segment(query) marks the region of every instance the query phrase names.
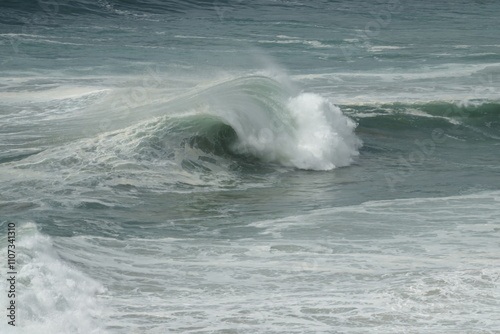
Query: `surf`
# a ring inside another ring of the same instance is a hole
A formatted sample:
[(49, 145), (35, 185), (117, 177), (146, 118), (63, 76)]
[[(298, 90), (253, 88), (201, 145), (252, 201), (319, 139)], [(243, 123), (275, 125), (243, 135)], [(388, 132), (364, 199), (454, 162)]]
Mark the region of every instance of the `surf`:
[(294, 94), (287, 90), (286, 86), (270, 78), (258, 76), (251, 76), (225, 82), (200, 93), (194, 99), (202, 102), (201, 106), (197, 108), (196, 113), (200, 117), (207, 115), (218, 118), (222, 124), (228, 125), (236, 136), (230, 137), (231, 143), (225, 143), (230, 152), (236, 155), (254, 157), (260, 161), (308, 170), (327, 170), (350, 165), (358, 154), (361, 142), (355, 134), (356, 123), (343, 114), (341, 110), (326, 98), (314, 93), (303, 93)]
[[(160, 90), (150, 94), (151, 99), (131, 108), (117, 107), (116, 101), (127, 91), (117, 90), (92, 101), (93, 105), (69, 118), (50, 118), (50, 126), (67, 132), (58, 135), (59, 144), (52, 137), (44, 144), (56, 146), (37, 153), (47, 159), (53, 149), (59, 151), (55, 156), (62, 157), (60, 151), (67, 147), (72, 151), (90, 151), (82, 148), (91, 145), (102, 153), (119, 150), (130, 151), (129, 157), (141, 160), (153, 160), (160, 157), (181, 166), (197, 164), (202, 166), (209, 161), (225, 159), (236, 163), (242, 159), (267, 164), (273, 164), (307, 170), (327, 170), (350, 165), (359, 153), (361, 141), (355, 134), (356, 123), (325, 97), (311, 92), (294, 92), (287, 84), (266, 76), (246, 76), (219, 81), (208, 85), (200, 85), (179, 96), (165, 98)], [(44, 123), (40, 122), (39, 132), (43, 133)], [(80, 131), (75, 131), (74, 124), (80, 124)], [(105, 153), (95, 159), (109, 158)], [(113, 158), (116, 163), (120, 155)], [(105, 127), (97, 126), (106, 123)]]
[(445, 133), (454, 138), (469, 142), (479, 141), (499, 141), (498, 131), (500, 124), (498, 113), (500, 106), (499, 101), (483, 100), (475, 101), (433, 101), (413, 103), (406, 103), (396, 102), (392, 103), (353, 105), (341, 105), (346, 114), (358, 122), (358, 133), (376, 132), (383, 133), (387, 136), (395, 138), (401, 134), (406, 137), (410, 131), (414, 137), (422, 136), (427, 137), (434, 131), (439, 131)]

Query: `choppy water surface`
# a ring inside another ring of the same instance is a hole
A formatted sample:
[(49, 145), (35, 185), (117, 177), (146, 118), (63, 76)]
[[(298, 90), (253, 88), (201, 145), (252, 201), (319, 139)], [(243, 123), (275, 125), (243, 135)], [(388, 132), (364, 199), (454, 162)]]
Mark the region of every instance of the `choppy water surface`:
[[(500, 101), (500, 75), (498, 5), (495, 1), (451, 1), (410, 3), (406, 1), (351, 2), (233, 1), (141, 1), (79, 1), (34, 4), (5, 2), (0, 13), (0, 217), (2, 253), (7, 254), (7, 226), (16, 224), (17, 308), (16, 328), (2, 322), (2, 333), (495, 333), (500, 329), (499, 303)], [(6, 293), (1, 293), (2, 306), (10, 303)], [(1, 281), (2, 291), (8, 291), (7, 280)], [(2, 272), (7, 273), (7, 261), (2, 261)]]

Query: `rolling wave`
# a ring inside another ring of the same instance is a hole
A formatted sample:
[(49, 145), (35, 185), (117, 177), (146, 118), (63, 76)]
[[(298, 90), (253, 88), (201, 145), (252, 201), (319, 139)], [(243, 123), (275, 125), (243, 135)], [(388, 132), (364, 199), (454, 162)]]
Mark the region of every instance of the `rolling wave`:
[[(362, 143), (355, 133), (356, 123), (327, 99), (314, 93), (295, 93), (288, 86), (268, 77), (250, 76), (218, 82), (207, 87), (199, 87), (181, 96), (166, 98), (161, 90), (150, 94), (150, 98), (130, 109), (115, 102), (129, 91), (118, 90), (80, 98), (59, 99), (42, 114), (34, 112), (22, 116), (11, 115), (11, 127), (2, 129), (4, 138), (10, 138), (10, 142), (1, 145), (12, 148), (4, 152), (0, 164), (4, 189), (29, 189), (10, 194), (6, 201), (13, 203), (23, 198), (29, 205), (86, 208), (103, 208), (120, 207), (140, 193), (182, 193), (205, 189), (244, 189), (264, 184), (270, 175), (295, 168), (306, 170), (329, 170), (351, 164), (357, 156)], [(38, 126), (27, 127), (25, 117)], [(61, 108), (66, 110), (71, 105), (71, 113), (64, 113)], [(19, 186), (29, 182), (29, 188)]]
[(206, 90), (196, 96), (208, 102), (203, 112), (220, 118), (221, 122), (230, 126), (236, 135), (236, 139), (228, 146), (234, 154), (257, 157), (259, 160), (302, 169), (326, 170), (349, 165), (358, 153), (361, 142), (354, 133), (356, 124), (342, 113), (340, 109), (325, 98), (312, 93), (291, 94), (281, 83), (269, 78), (253, 76), (229, 81)]
[[(130, 93), (127, 89), (112, 89), (94, 94), (45, 102), (47, 106), (45, 113), (9, 114), (10, 125), (1, 129), (2, 138), (9, 139), (1, 145), (6, 148), (0, 156), (4, 181), (14, 187), (19, 182), (32, 182), (31, 192), (38, 195), (34, 203), (45, 197), (46, 189), (59, 189), (47, 185), (59, 184), (65, 189), (61, 194), (71, 191), (75, 196), (61, 196), (60, 205), (79, 206), (85, 198), (79, 195), (98, 185), (103, 191), (128, 196), (134, 192), (182, 192), (201, 187), (228, 188), (243, 188), (259, 183), (259, 175), (277, 172), (282, 169), (327, 170), (352, 164), (360, 152), (378, 148), (378, 152), (403, 152), (411, 149), (415, 139), (429, 139), (439, 129), (436, 139), (447, 137), (462, 141), (499, 141), (499, 104), (491, 101), (466, 105), (443, 102), (413, 104), (345, 105), (338, 107), (325, 97), (312, 93), (296, 92), (284, 83), (265, 76), (246, 76), (198, 86), (182, 95), (173, 97), (160, 90), (148, 91), (147, 98), (131, 107), (117, 102)], [(97, 204), (105, 207), (122, 205), (117, 201), (110, 201), (108, 196)], [(38, 125), (27, 128), (27, 121)], [(361, 137), (366, 143), (361, 151)], [(27, 198), (32, 194), (18, 194)]]
[[(177, 98), (164, 100), (159, 92), (157, 100), (153, 99), (131, 109), (126, 106), (117, 107), (116, 101), (120, 96), (115, 94), (93, 102), (92, 111), (79, 113), (69, 119), (67, 114), (57, 118), (60, 113), (56, 109), (53, 115), (45, 115), (35, 130), (40, 138), (46, 133), (51, 133), (51, 137), (45, 140), (38, 138), (36, 145), (65, 145), (72, 140), (92, 139), (104, 133), (111, 133), (110, 137), (120, 138), (120, 142), (113, 146), (136, 145), (135, 137), (139, 132), (144, 140), (160, 141), (149, 148), (151, 152), (160, 145), (166, 153), (162, 156), (169, 157), (180, 147), (188, 146), (214, 155), (227, 154), (255, 158), (260, 161), (303, 169), (326, 170), (349, 165), (353, 160), (361, 143), (354, 133), (356, 124), (325, 98), (312, 93), (302, 93), (294, 96), (286, 86), (270, 78), (258, 76), (251, 76), (221, 82), (209, 87), (199, 88)], [(67, 103), (58, 102), (58, 106), (67, 108)], [(23, 131), (20, 140), (27, 136)], [(37, 148), (26, 148), (31, 152)], [(43, 130), (50, 127), (52, 132)], [(21, 152), (21, 157), (28, 153)]]
[(385, 132), (388, 136), (397, 137), (399, 132), (403, 134), (414, 133), (424, 134), (437, 129), (466, 140), (500, 140), (500, 103), (493, 101), (472, 101), (466, 104), (443, 101), (433, 101), (422, 103), (388, 103), (373, 105), (349, 105), (341, 106), (344, 112), (359, 123), (358, 132), (364, 132), (374, 130)]

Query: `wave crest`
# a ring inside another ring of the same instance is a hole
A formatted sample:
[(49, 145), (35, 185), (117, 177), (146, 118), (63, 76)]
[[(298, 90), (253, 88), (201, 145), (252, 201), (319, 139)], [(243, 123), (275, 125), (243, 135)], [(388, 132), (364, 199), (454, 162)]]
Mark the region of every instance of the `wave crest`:
[[(293, 97), (289, 98), (284, 105), (284, 119), (274, 123), (272, 119), (257, 119), (250, 122), (231, 124), (238, 135), (238, 140), (233, 147), (237, 153), (250, 154), (265, 161), (274, 162), (287, 166), (293, 166), (301, 169), (322, 170), (329, 170), (337, 167), (346, 166), (352, 163), (354, 157), (358, 155), (358, 149), (362, 143), (354, 133), (356, 125), (351, 119), (342, 114), (341, 110), (325, 98), (313, 93), (303, 93)], [(270, 124), (267, 126), (260, 126), (260, 124)]]
[(208, 114), (233, 128), (237, 138), (229, 146), (234, 154), (252, 156), (262, 161), (309, 170), (327, 170), (351, 164), (359, 149), (361, 142), (354, 133), (356, 123), (343, 114), (341, 110), (326, 98), (313, 93), (292, 94), (287, 86), (267, 77), (253, 76), (228, 81), (207, 89), (191, 97), (191, 101), (196, 100), (204, 105), (200, 110), (200, 114)]

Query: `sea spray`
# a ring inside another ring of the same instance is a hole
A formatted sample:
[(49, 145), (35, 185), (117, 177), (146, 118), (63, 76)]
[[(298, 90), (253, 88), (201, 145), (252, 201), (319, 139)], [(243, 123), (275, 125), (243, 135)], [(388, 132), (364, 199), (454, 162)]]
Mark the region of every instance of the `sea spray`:
[(355, 134), (356, 123), (342, 113), (340, 109), (325, 98), (313, 93), (304, 93), (289, 100), (288, 107), (297, 124), (296, 130), (297, 138), (294, 155), (291, 161), (295, 166), (303, 169), (328, 170), (337, 167), (347, 166), (352, 163), (354, 157), (358, 155), (358, 150), (361, 145), (361, 141)]
[[(16, 302), (19, 310), (19, 316), (14, 328), (8, 328), (9, 333), (79, 333), (105, 333), (98, 321), (99, 314), (104, 310), (96, 295), (106, 292), (101, 284), (80, 271), (74, 268), (60, 257), (52, 238), (39, 232), (34, 223), (19, 224), (16, 248), (19, 254), (18, 258), (17, 285), (20, 292), (17, 296)], [(6, 279), (1, 285), (5, 291), (4, 285), (7, 281)], [(5, 300), (1, 299), (2, 305), (6, 305)]]
[[(312, 93), (302, 93), (294, 97), (288, 98), (282, 106), (283, 110), (276, 111), (251, 118), (247, 118), (245, 122), (229, 120), (230, 125), (234, 128), (239, 138), (233, 147), (236, 153), (249, 154), (265, 161), (272, 162), (301, 169), (318, 170), (326, 170), (349, 165), (358, 154), (358, 150), (361, 145), (361, 141), (355, 134), (356, 123), (342, 113), (340, 109), (322, 96)], [(261, 118), (266, 114), (268, 118)]]
[(292, 94), (290, 87), (268, 77), (260, 76), (252, 76), (231, 80), (205, 91), (203, 95), (209, 94), (210, 107), (203, 109), (205, 113), (220, 117), (222, 121), (233, 128), (238, 137), (232, 148), (235, 153), (253, 156), (263, 161), (309, 170), (329, 170), (351, 164), (356, 156), (361, 145), (361, 141), (355, 134), (356, 123), (343, 114), (341, 110), (326, 98), (320, 95), (312, 93)]

